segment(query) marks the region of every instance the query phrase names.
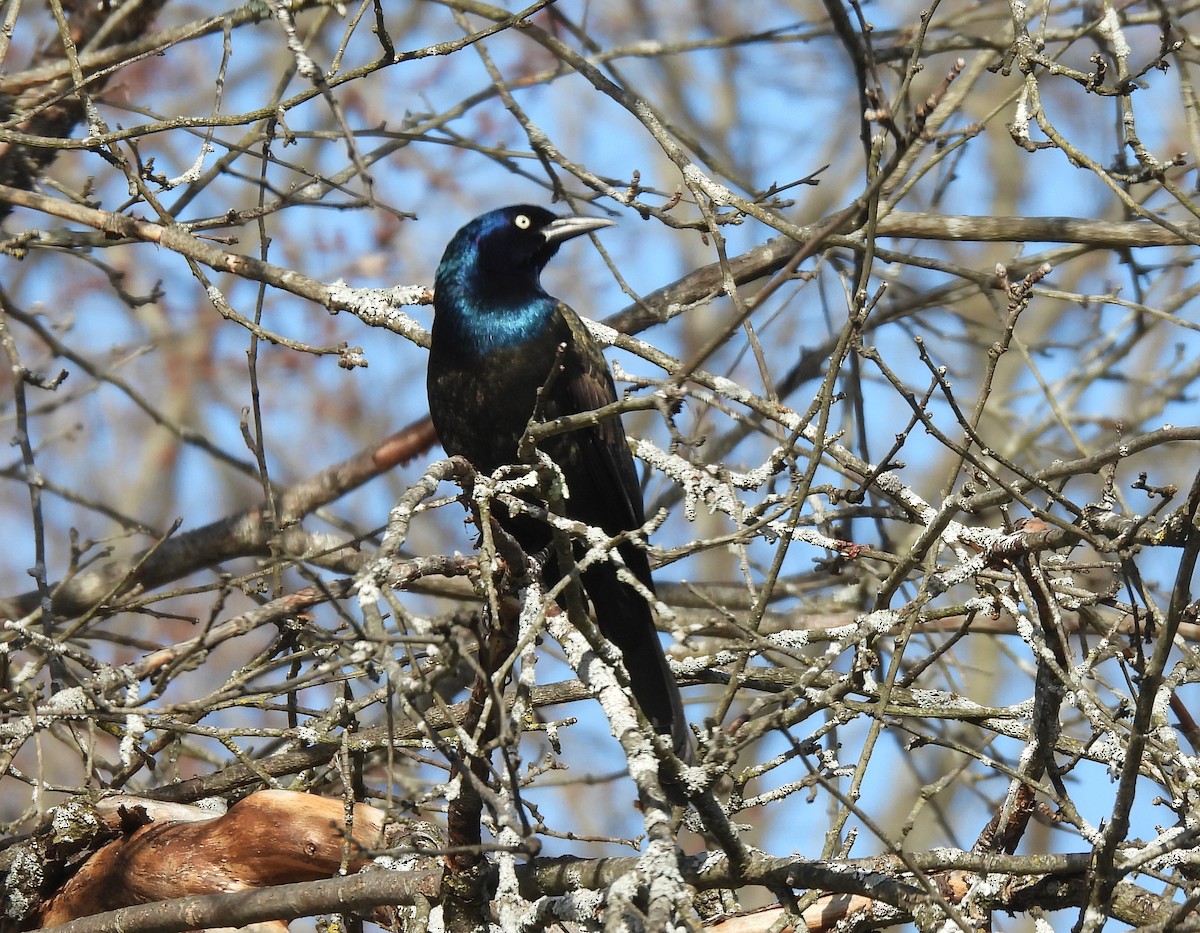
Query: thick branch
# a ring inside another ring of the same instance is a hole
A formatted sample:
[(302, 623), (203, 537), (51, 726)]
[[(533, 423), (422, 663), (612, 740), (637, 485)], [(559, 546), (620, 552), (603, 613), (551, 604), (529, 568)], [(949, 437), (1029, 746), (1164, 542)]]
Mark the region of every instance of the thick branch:
[[(105, 598), (152, 590), (194, 572), (235, 558), (267, 554), (276, 531), (270, 526), (266, 505), (260, 504), (206, 526), (172, 537), (128, 560), (115, 561), (81, 573), (54, 587), (53, 609), (56, 615), (69, 618), (87, 611)], [(374, 447), (361, 451), (356, 455), (280, 492), (276, 512), (283, 527), (292, 526), (303, 517), (387, 471), (427, 450), (435, 441), (431, 424), (426, 418), (403, 429)], [(33, 591), (0, 601), (0, 615), (19, 619), (38, 608), (38, 592)]]

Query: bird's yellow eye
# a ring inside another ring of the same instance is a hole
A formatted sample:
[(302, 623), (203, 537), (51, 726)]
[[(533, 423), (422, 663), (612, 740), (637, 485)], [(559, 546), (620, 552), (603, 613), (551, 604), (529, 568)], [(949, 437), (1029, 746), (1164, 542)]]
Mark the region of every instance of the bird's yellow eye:
[(532, 222), (530, 216), (523, 214), (518, 214), (513, 221), (514, 224), (518, 229), (525, 230), (530, 228)]

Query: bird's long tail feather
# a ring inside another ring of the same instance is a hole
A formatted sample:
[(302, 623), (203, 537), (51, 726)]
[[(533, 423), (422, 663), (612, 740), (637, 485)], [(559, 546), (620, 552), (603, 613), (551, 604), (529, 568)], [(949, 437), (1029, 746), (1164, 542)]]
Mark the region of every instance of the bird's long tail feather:
[(649, 605), (636, 590), (619, 580), (612, 564), (600, 564), (590, 568), (583, 573), (584, 586), (594, 609), (600, 631), (620, 649), (635, 698), (656, 731), (671, 738), (676, 755), (690, 763), (693, 759), (693, 739), (685, 717), (679, 691), (664, 654)]

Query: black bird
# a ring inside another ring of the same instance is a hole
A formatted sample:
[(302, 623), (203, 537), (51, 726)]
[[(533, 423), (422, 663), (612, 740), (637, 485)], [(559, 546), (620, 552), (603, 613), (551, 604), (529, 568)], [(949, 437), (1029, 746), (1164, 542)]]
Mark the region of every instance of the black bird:
[[(484, 213), (459, 230), (448, 244), (435, 276), (434, 317), (428, 375), (428, 399), (433, 423), (446, 453), (463, 456), (484, 474), (518, 461), (518, 446), (536, 409), (540, 421), (593, 410), (617, 400), (611, 374), (601, 351), (573, 310), (544, 291), (539, 274), (563, 242), (612, 223), (607, 220), (575, 216), (559, 217), (538, 206), (517, 205)], [(612, 562), (595, 563), (581, 574), (601, 632), (620, 649), (636, 700), (657, 732), (671, 737), (677, 755), (690, 760), (692, 745), (677, 686), (666, 663), (649, 606), (635, 589), (619, 580)], [(553, 436), (539, 445), (562, 470), (569, 492), (564, 504), (567, 516), (614, 534), (642, 526), (644, 513), (638, 477), (619, 417), (610, 417), (596, 426)], [(543, 576), (549, 586), (562, 575), (553, 557), (552, 532), (547, 524), (529, 516), (499, 515), (500, 522), (529, 555), (549, 552)], [(654, 589), (647, 556), (643, 550), (626, 543), (618, 549), (626, 565), (646, 588)]]

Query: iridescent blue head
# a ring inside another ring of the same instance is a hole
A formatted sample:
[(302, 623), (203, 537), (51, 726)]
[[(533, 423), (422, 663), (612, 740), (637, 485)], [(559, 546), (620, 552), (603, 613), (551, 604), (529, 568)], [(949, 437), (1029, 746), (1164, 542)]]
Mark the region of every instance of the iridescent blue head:
[(481, 214), (458, 231), (447, 246), (435, 276), (435, 340), (439, 331), (480, 351), (512, 345), (537, 334), (553, 314), (557, 303), (541, 287), (539, 274), (564, 241), (614, 223), (610, 220), (577, 216), (560, 217), (538, 206), (516, 205)]

